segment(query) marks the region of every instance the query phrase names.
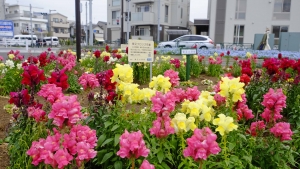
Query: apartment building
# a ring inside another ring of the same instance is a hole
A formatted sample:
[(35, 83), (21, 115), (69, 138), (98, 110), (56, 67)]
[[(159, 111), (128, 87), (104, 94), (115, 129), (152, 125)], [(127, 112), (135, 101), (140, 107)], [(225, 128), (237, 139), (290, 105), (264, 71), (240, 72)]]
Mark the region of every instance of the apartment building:
[(0, 0), (0, 20), (4, 20), (5, 18), (5, 0)]
[(279, 36), (281, 32), (300, 32), (300, 10), (298, 9), (300, 6), (300, 0), (209, 0), (209, 5), (208, 9), (209, 13), (209, 36), (217, 43), (253, 43), (255, 34), (264, 34), (267, 27), (274, 35), (274, 44), (278, 46), (279, 40)]
[(70, 29), (70, 24), (67, 17), (59, 13), (51, 13), (49, 17), (50, 19), (50, 31), (49, 35), (52, 36), (57, 37), (61, 40), (63, 39), (65, 40), (70, 38), (69, 27)]
[[(24, 34), (31, 34), (31, 30), (38, 38), (46, 37), (48, 33), (47, 28), (48, 19), (45, 19), (43, 15), (32, 15), (32, 26), (31, 28), (30, 15), (30, 7), (28, 6), (20, 5), (17, 4), (13, 5), (5, 5), (5, 18), (6, 20), (10, 20), (14, 22), (14, 33), (15, 35)], [(44, 11), (43, 8), (33, 7), (32, 8), (32, 12), (35, 13), (40, 13)]]
[[(108, 41), (115, 41), (121, 38), (121, 24), (122, 20), (124, 24), (123, 30), (124, 34), (123, 36), (125, 40), (127, 31), (129, 32), (132, 39), (139, 39), (152, 40), (157, 41), (158, 33), (158, 18), (160, 18), (160, 37), (159, 41), (165, 41), (168, 39), (172, 39), (181, 35), (181, 34), (177, 32), (183, 32), (188, 33), (188, 28), (190, 8), (190, 0), (131, 0), (128, 2), (124, 0), (123, 10), (124, 14), (123, 21), (121, 18), (121, 0), (107, 0), (107, 37)], [(130, 23), (129, 30), (127, 27), (127, 23)], [(184, 31), (180, 31), (176, 32), (176, 30), (186, 30)], [(129, 11), (129, 17), (126, 16)], [(129, 10), (126, 9), (129, 5)], [(127, 17), (129, 20), (129, 22), (127, 22)]]

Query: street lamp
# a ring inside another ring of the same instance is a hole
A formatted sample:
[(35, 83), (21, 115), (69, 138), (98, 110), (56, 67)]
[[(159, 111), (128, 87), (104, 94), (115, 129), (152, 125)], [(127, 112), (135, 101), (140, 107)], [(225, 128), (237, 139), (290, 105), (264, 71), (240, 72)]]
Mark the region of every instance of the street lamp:
[(50, 37), (51, 33), (50, 35), (51, 29), (50, 20), (51, 20), (50, 16), (52, 11), (57, 11), (55, 10), (49, 10), (48, 23), (48, 31)]

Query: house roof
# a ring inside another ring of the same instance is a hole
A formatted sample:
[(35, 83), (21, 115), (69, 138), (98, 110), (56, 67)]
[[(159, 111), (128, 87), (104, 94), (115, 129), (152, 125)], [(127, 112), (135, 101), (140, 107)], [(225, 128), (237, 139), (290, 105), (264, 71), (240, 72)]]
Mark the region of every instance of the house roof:
[(57, 14), (65, 17), (68, 18), (68, 17), (60, 13), (51, 13), (51, 15)]

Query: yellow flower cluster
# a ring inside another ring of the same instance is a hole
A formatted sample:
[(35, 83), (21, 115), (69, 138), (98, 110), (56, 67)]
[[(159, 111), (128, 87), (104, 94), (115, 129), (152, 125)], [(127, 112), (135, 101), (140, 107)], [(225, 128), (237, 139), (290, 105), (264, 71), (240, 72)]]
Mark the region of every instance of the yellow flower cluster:
[(7, 56), (11, 59), (15, 58), (15, 55), (14, 54), (10, 54)]
[(195, 122), (195, 118), (194, 117), (190, 117), (187, 119), (185, 114), (183, 113), (177, 113), (171, 121), (171, 126), (175, 129), (175, 133), (189, 132), (187, 131), (192, 130), (193, 132), (196, 127), (197, 129), (197, 127), (194, 122)]
[(111, 54), (109, 52), (103, 51), (100, 56), (102, 58), (106, 56), (109, 56), (110, 58)]
[(212, 106), (216, 106), (216, 101), (215, 101), (213, 96), (210, 95), (210, 92), (206, 91), (203, 91), (199, 97), (199, 99), (193, 102), (186, 100), (182, 103), (182, 112), (184, 112), (188, 114), (191, 114), (189, 115), (196, 118), (198, 117), (201, 119), (199, 120), (211, 121), (215, 113), (214, 114), (214, 110)]
[(161, 56), (161, 60), (163, 61), (167, 61), (171, 60), (171, 57), (170, 56), (164, 57), (166, 56)]
[(218, 126), (218, 128), (216, 128), (216, 131), (220, 133), (223, 137), (224, 134), (228, 134), (230, 131), (237, 130), (238, 126), (233, 123), (233, 118), (231, 117), (227, 117), (223, 114), (219, 114), (218, 117), (220, 117), (213, 120), (213, 124)]
[(249, 52), (246, 53), (247, 58), (251, 58), (252, 54)]
[(133, 81), (133, 70), (130, 66), (130, 65), (127, 64), (123, 65), (117, 64), (115, 69), (113, 69), (113, 73), (114, 73), (113, 77), (111, 79), (112, 84), (114, 82), (120, 83), (121, 81), (127, 83), (132, 83)]
[(245, 91), (243, 88), (245, 84), (240, 82), (240, 78), (239, 77), (237, 78), (230, 79), (227, 77), (222, 77), (222, 79), (220, 85), (220, 90), (219, 94), (224, 97), (226, 97), (227, 102), (228, 100), (228, 99), (235, 103), (236, 102), (240, 100), (241, 101), (242, 101), (242, 97), (241, 95), (246, 92)]
[(171, 87), (170, 79), (169, 77), (165, 77), (161, 75), (159, 75), (157, 76), (152, 78), (152, 80), (149, 85), (149, 87), (155, 89), (153, 90), (164, 92), (164, 93), (168, 92)]

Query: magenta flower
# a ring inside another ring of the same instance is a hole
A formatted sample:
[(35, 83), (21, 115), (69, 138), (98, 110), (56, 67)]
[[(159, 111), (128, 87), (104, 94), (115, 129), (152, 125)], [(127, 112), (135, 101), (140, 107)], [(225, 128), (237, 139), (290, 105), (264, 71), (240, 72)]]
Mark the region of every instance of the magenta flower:
[(186, 92), (186, 96), (187, 100), (191, 101), (195, 101), (199, 99), (200, 94), (201, 94), (197, 87), (197, 86), (192, 87), (194, 88), (187, 88)]
[(60, 99), (55, 102), (52, 106), (52, 111), (49, 113), (48, 118), (50, 119), (54, 119), (53, 124), (55, 124), (57, 126), (62, 127), (64, 122), (67, 122), (67, 125), (71, 126), (77, 123), (83, 116), (81, 112), (80, 113), (81, 108), (80, 104), (77, 100), (77, 96), (76, 95), (72, 95), (70, 96), (66, 96), (60, 97)]
[(40, 139), (37, 143), (37, 141), (33, 141), (31, 146), (29, 150), (25, 153), (28, 155), (32, 157), (32, 164), (36, 166), (41, 162), (44, 160), (40, 158), (40, 153), (43, 148), (43, 142), (45, 141), (44, 139)]
[(146, 148), (145, 142), (143, 139), (143, 135), (140, 131), (129, 133), (126, 129), (125, 132), (121, 135), (120, 140), (120, 150), (116, 154), (122, 158), (126, 158), (125, 157), (129, 159), (132, 158), (139, 158), (140, 156), (147, 157), (150, 151), (147, 147)]
[(93, 89), (97, 87), (99, 87), (99, 83), (97, 77), (96, 79), (96, 75), (93, 74), (83, 73), (81, 77), (79, 79), (79, 84), (81, 84), (82, 85), (84, 89), (90, 88)]
[(54, 155), (54, 159), (55, 159), (58, 165), (58, 167), (59, 169), (63, 168), (69, 164), (71, 164), (69, 163), (73, 160), (73, 156), (70, 155), (66, 149), (59, 149)]
[(151, 135), (155, 135), (158, 138), (164, 138), (168, 136), (170, 134), (174, 134), (175, 132), (174, 128), (170, 126), (171, 121), (170, 117), (166, 116), (168, 117), (161, 118), (163, 117), (156, 117), (158, 118), (154, 121), (153, 122), (153, 127), (149, 130)]
[(156, 92), (156, 95), (151, 98), (152, 104), (153, 102), (151, 111), (156, 112), (158, 116), (169, 116), (169, 115), (175, 108), (175, 102), (176, 98), (173, 96), (171, 92), (169, 92), (164, 95), (160, 92)]
[(181, 88), (175, 88), (169, 92), (171, 92), (171, 93), (174, 97), (176, 103), (178, 103), (182, 102), (186, 99), (186, 95), (185, 91)]
[(217, 135), (212, 132), (208, 127), (206, 127), (202, 129), (195, 129), (192, 137), (187, 139), (187, 141), (188, 147), (184, 149), (183, 154), (186, 157), (190, 156), (191, 157), (196, 161), (202, 160), (206, 160), (210, 154), (218, 154), (221, 150), (216, 141), (217, 137)]
[(172, 87), (179, 86), (179, 83), (180, 79), (178, 75), (179, 73), (171, 69), (166, 71), (165, 70), (164, 75), (165, 77), (169, 77), (170, 78), (170, 82), (172, 86)]
[(155, 169), (155, 166), (151, 164), (146, 160), (144, 160), (140, 167), (140, 169)]
[(179, 68), (180, 66), (180, 60), (178, 59), (171, 59), (170, 62), (170, 64), (172, 64), (176, 67), (174, 68)]
[(250, 134), (253, 136), (257, 136), (257, 133), (260, 132), (261, 132), (265, 129), (266, 125), (265, 126), (264, 121), (258, 121), (256, 122), (252, 122), (250, 128)]
[(52, 104), (58, 99), (63, 96), (62, 89), (61, 87), (58, 87), (54, 84), (45, 84), (41, 86), (41, 90), (37, 93), (39, 96), (43, 97)]
[(281, 141), (287, 140), (291, 140), (292, 138), (290, 137), (294, 134), (293, 133), (290, 128), (290, 124), (289, 123), (281, 122), (276, 124), (275, 125), (275, 126), (270, 129), (270, 132), (274, 134), (276, 137), (280, 138)]
[(241, 118), (245, 118), (247, 120), (254, 118), (254, 115), (252, 114), (252, 110), (248, 108), (247, 104), (245, 103), (247, 102), (246, 95), (244, 94), (242, 94), (242, 101), (238, 101), (236, 108), (236, 109), (238, 116), (238, 120), (243, 119)]
[(27, 109), (28, 115), (29, 117), (33, 117), (37, 122), (42, 121), (40, 120), (44, 119), (45, 114), (46, 115), (45, 111), (39, 108), (33, 107), (28, 107)]

